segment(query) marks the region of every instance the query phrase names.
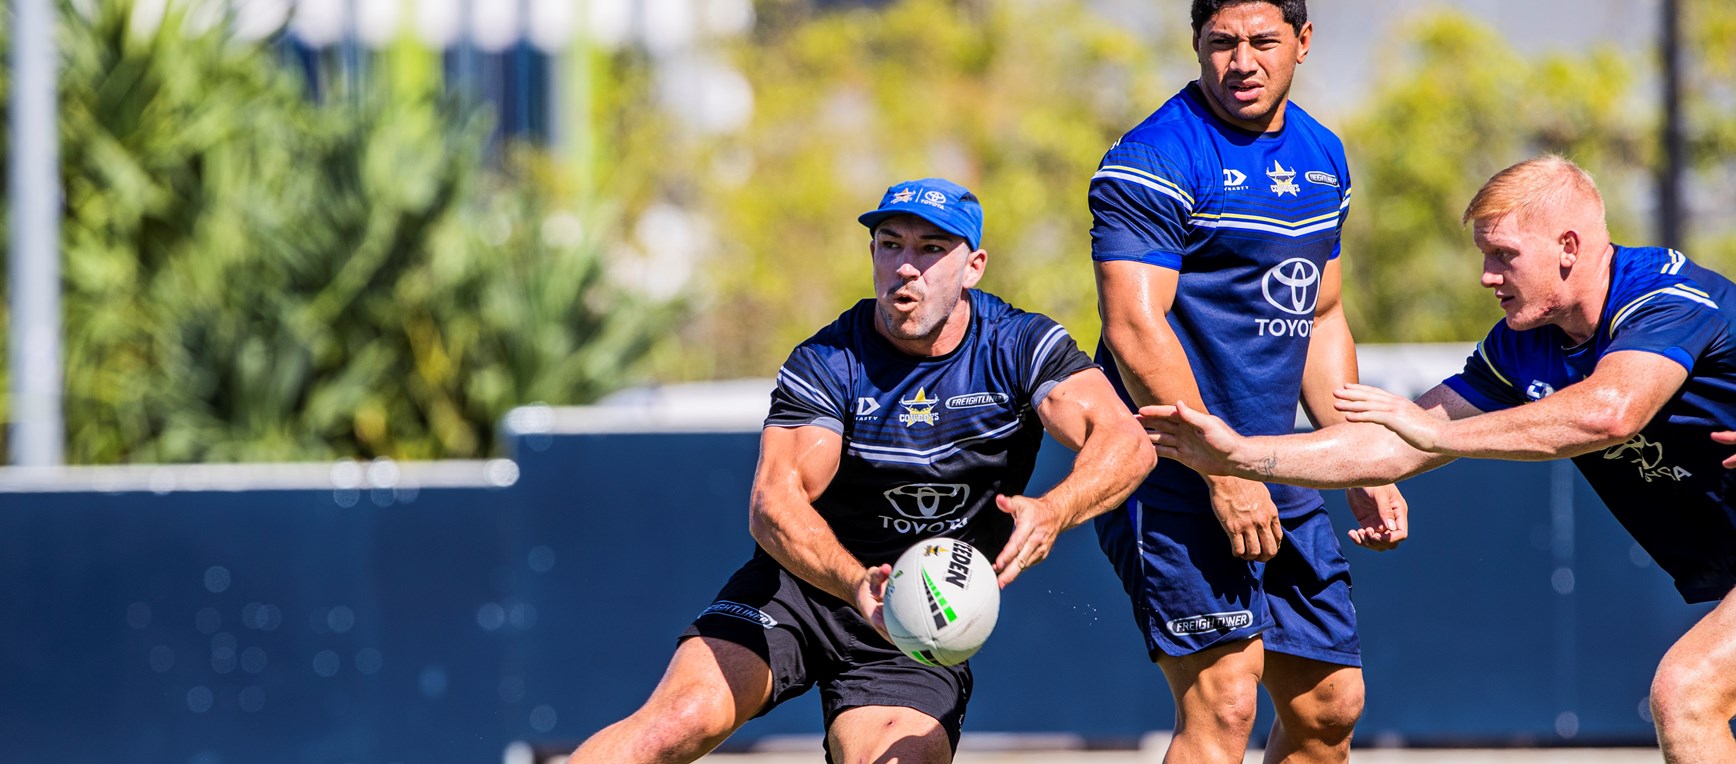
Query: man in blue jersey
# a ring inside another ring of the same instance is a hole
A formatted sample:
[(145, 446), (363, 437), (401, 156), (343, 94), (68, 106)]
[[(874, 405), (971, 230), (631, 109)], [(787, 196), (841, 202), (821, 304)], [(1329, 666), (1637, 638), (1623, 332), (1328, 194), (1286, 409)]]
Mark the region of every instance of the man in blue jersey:
[[(1294, 72), (1309, 52), (1313, 32), (1302, 0), (1195, 0), (1191, 17), (1201, 76), (1109, 149), (1092, 181), (1093, 248), (1105, 328), (1098, 358), (1130, 406), (1181, 401), (1219, 413), (1247, 432), (1291, 432), (1298, 400), (1317, 426), (1342, 420), (1331, 404), (1334, 388), (1357, 379), (1354, 348), (1340, 303), (1339, 237), (1350, 196), (1350, 179), (1340, 140), (1287, 99)], [(1348, 570), (1317, 492), (1216, 476), (1204, 479), (1175, 463), (1160, 463), (1125, 507), (1097, 519), (1100, 540), (1132, 599), (1135, 616), (1177, 702), (1176, 734), (1169, 754), (1186, 761), (1240, 761), (1252, 728), (1258, 683), (1266, 685), (1278, 714), (1266, 749), (1270, 760), (1341, 761), (1347, 756), (1351, 731), (1362, 710), (1363, 684)], [(1406, 537), (1404, 500), (1391, 486), (1350, 492), (1361, 527), (1349, 531), (1353, 542), (1388, 550)]]
[[(1313, 30), (1303, 0), (1194, 0), (1191, 20), (1201, 75), (1108, 150), (1090, 184), (1093, 254), (1104, 326), (1098, 360), (1131, 407), (1181, 401), (1220, 414), (1245, 432), (1293, 432), (1298, 401), (1318, 426), (1342, 420), (1331, 404), (1334, 388), (1357, 379), (1353, 341), (1340, 303), (1339, 241), (1352, 187), (1340, 140), (1287, 98), (1293, 74), (1309, 53)], [(1278, 714), (1267, 745), (1268, 761), (1343, 761), (1364, 701), (1361, 662), (1348, 569), (1318, 492), (1233, 478), (1201, 476), (1174, 462), (1161, 462), (1125, 506), (1097, 518), (1101, 546), (1122, 578), (1149, 650), (1168, 682), (1178, 710), (1170, 760), (1239, 763), (1252, 730), (1259, 684), (1266, 686)], [(1349, 538), (1373, 549), (1390, 549), (1406, 536), (1404, 500), (1393, 487), (1382, 486), (1349, 493), (1359, 524)]]
[[(570, 761), (607, 763), (691, 761), (710, 751), (748, 720), (818, 685), (822, 693), (828, 761), (948, 762), (953, 755), (972, 684), (970, 667), (925, 665), (905, 656), (888, 642), (880, 605), (892, 560), (926, 537), (950, 536), (975, 545), (992, 558), (1002, 587), (1047, 555), (1057, 535), (1120, 503), (1156, 461), (1152, 448), (1103, 375), (1058, 323), (974, 289), (986, 268), (981, 207), (969, 190), (932, 178), (897, 184), (887, 191), (879, 208), (858, 218), (869, 230), (875, 293), (795, 349), (778, 374), (753, 487), (749, 526), (759, 548), (683, 634), (664, 678), (641, 709), (580, 745)], [(1045, 430), (1078, 453), (1071, 473), (1043, 496), (1023, 496)]]
[(1482, 284), (1493, 291), (1506, 316), (1472, 352), (1463, 371), (1412, 401), (1374, 388), (1350, 384), (1337, 392), (1337, 405), (1349, 422), (1307, 434), (1242, 438), (1221, 420), (1186, 407), (1159, 406), (1141, 410), (1160, 453), (1203, 471), (1321, 487), (1398, 480), (1464, 457), (1538, 461), (1570, 457), (1614, 515), (1673, 580), (1686, 602), (1720, 602), (1665, 654), (1652, 684), (1651, 707), (1663, 754), (1669, 762), (1733, 762), (1736, 748), (1728, 723), (1736, 713), (1736, 480), (1732, 427), (1736, 427), (1736, 284), (1670, 250), (1612, 245), (1600, 196), (1590, 175), (1562, 157), (1546, 156), (1522, 162), (1495, 175), (1476, 195), (1463, 215), (1483, 256)]

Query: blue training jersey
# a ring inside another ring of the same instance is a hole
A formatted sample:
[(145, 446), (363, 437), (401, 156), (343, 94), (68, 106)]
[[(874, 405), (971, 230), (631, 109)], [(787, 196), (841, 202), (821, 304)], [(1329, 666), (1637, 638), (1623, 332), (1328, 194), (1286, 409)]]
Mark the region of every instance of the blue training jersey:
[(970, 290), (972, 320), (966, 337), (954, 352), (934, 357), (910, 356), (898, 350), (874, 329), (876, 302), (866, 298), (794, 350), (778, 374), (766, 427), (821, 426), (844, 436), (838, 473), (814, 505), (846, 549), (867, 565), (893, 562), (906, 548), (923, 539), (942, 535), (966, 540), (994, 559), (1012, 532), (1013, 522), (994, 502), (995, 494), (1021, 495), (1031, 475), (1044, 432), (1035, 410), (1056, 384), (1093, 365), (1064, 328), (1044, 315), (1022, 311), (985, 292)]
[[(1206, 408), (1245, 436), (1292, 433), (1323, 269), (1339, 252), (1339, 240), (1352, 189), (1341, 141), (1294, 103), (1288, 105), (1283, 130), (1258, 135), (1228, 125), (1210, 112), (1196, 83), (1191, 83), (1108, 150), (1089, 186), (1094, 261), (1128, 260), (1180, 271), (1176, 297), (1168, 319), (1189, 359)], [(1178, 511), (1211, 511), (1204, 480), (1178, 462), (1162, 460), (1134, 495), (1148, 507)], [(1316, 490), (1270, 483), (1268, 487), (1281, 516), (1293, 516), (1320, 505)], [(1100, 342), (1097, 358), (1124, 399), (1133, 406), (1108, 346)]]
[(1605, 504), (1660, 566), (1674, 577), (1677, 588), (1690, 603), (1722, 598), (1736, 582), (1736, 509), (1730, 501), (1736, 473), (1720, 466), (1732, 449), (1709, 439), (1710, 432), (1736, 428), (1736, 284), (1671, 249), (1615, 247), (1611, 283), (1595, 335), (1577, 346), (1553, 324), (1521, 332), (1499, 322), (1469, 357), (1464, 370), (1444, 383), (1476, 408), (1489, 412), (1535, 401), (1588, 377), (1601, 359), (1613, 352), (1636, 351), (1659, 354), (1683, 366), (1690, 374), (1680, 390), (1634, 438), (1620, 445), (1575, 457), (1573, 461)]

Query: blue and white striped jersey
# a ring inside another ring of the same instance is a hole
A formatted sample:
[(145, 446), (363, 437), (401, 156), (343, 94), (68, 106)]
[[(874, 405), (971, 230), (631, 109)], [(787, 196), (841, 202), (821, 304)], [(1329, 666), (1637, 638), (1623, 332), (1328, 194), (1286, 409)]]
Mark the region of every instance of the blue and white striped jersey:
[[(1191, 83), (1108, 150), (1090, 184), (1094, 261), (1128, 260), (1180, 271), (1176, 298), (1168, 319), (1189, 359), (1207, 409), (1247, 436), (1292, 432), (1323, 268), (1339, 254), (1339, 240), (1352, 189), (1341, 141), (1294, 103), (1288, 104), (1283, 130), (1255, 135), (1227, 124), (1210, 112), (1196, 83)], [(1177, 462), (1162, 460), (1135, 495), (1148, 508), (1207, 513), (1210, 499), (1202, 479)], [(1321, 502), (1314, 490), (1274, 484), (1268, 486), (1280, 513), (1287, 517), (1312, 509)], [(1109, 348), (1100, 343), (1097, 358), (1124, 398), (1128, 397)]]
[(889, 563), (918, 540), (945, 535), (971, 542), (992, 559), (1010, 536), (1013, 522), (993, 504), (995, 494), (1021, 495), (1030, 479), (1043, 431), (1035, 409), (1056, 384), (1093, 365), (1062, 326), (1045, 316), (1020, 310), (987, 293), (971, 290), (972, 321), (961, 346), (945, 356), (919, 357), (901, 353), (874, 330), (875, 301), (863, 300), (794, 350), (779, 372), (766, 427), (821, 426), (844, 436), (839, 472), (814, 505), (843, 545), (865, 564)]
[(1481, 411), (1494, 411), (1540, 399), (1589, 376), (1604, 356), (1621, 350), (1659, 354), (1683, 366), (1690, 374), (1681, 389), (1631, 441), (1577, 457), (1573, 461), (1611, 511), (1661, 567), (1672, 575), (1683, 596), (1691, 602), (1720, 599), (1736, 585), (1736, 506), (1731, 503), (1736, 474), (1720, 465), (1732, 450), (1709, 439), (1710, 432), (1736, 428), (1736, 285), (1670, 249), (1615, 247), (1609, 293), (1594, 337), (1577, 346), (1555, 325), (1517, 332), (1500, 321), (1468, 358), (1464, 371), (1444, 383)]

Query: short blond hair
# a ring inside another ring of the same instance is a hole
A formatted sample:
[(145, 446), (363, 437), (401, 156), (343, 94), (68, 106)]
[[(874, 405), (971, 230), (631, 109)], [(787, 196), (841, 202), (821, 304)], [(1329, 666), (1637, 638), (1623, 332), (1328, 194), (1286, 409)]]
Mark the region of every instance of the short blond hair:
[(1601, 225), (1605, 216), (1604, 202), (1592, 176), (1572, 161), (1556, 154), (1545, 154), (1513, 165), (1499, 172), (1484, 184), (1465, 209), (1461, 222), (1467, 224), (1499, 219), (1517, 213), (1522, 222), (1546, 213), (1574, 213), (1591, 216)]

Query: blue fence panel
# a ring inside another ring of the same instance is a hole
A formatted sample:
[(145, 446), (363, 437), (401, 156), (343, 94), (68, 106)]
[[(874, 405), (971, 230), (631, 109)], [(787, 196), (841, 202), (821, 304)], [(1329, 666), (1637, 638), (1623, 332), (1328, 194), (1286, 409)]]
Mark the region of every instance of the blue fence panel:
[[(659, 678), (679, 632), (752, 551), (745, 512), (758, 441), (754, 433), (531, 436), (518, 440), (520, 477), (510, 488), (332, 491), (0, 493), (0, 761), (99, 761), (116, 753), (164, 762), (493, 761), (512, 740), (572, 743), (637, 707)], [(1398, 552), (1377, 554), (1350, 547), (1366, 662), (1368, 709), (1357, 736), (1363, 743), (1649, 741), (1644, 699), (1657, 658), (1708, 606), (1685, 607), (1663, 574), (1638, 550), (1568, 465), (1462, 462), (1407, 482), (1413, 538)], [(978, 682), (967, 731), (1072, 733), (1099, 742), (1125, 742), (1172, 725), (1173, 708), (1160, 672), (1147, 660), (1127, 602), (1088, 527), (1063, 535), (1052, 557), (1005, 592), (1001, 626), (975, 662)], [(818, 704), (810, 695), (747, 725), (734, 745), (781, 734), (819, 734)], [(1055, 482), (1071, 455), (1051, 442), (1043, 452), (1034, 491)], [(1350, 521), (1340, 493), (1326, 495), (1340, 529)]]

